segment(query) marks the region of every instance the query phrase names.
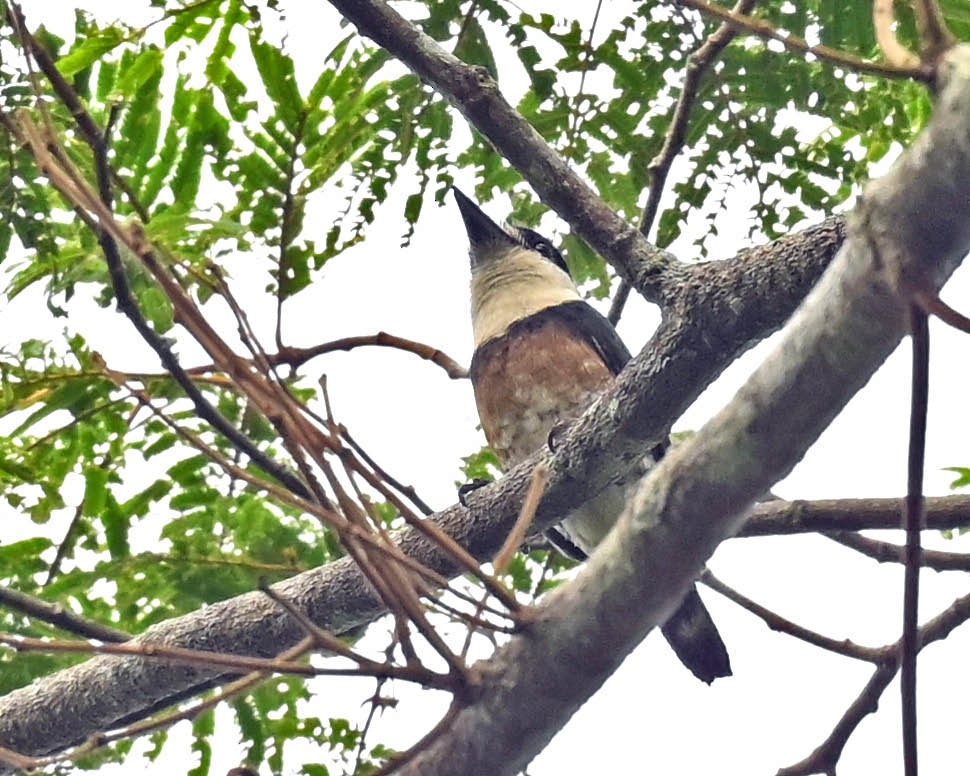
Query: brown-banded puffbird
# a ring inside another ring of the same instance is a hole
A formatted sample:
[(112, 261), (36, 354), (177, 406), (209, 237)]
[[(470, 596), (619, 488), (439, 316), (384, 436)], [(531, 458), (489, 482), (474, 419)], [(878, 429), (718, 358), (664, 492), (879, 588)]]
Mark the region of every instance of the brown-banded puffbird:
[[(454, 192), (470, 240), (471, 282), (471, 310), (475, 347), (470, 373), (481, 424), (488, 443), (504, 466), (510, 468), (546, 444), (553, 429), (581, 415), (618, 374), (631, 356), (610, 322), (581, 298), (562, 256), (550, 242), (531, 229), (497, 224), (455, 187)], [(708, 682), (731, 673), (727, 649), (693, 585), (680, 606), (661, 629), (679, 658), (699, 679)], [(662, 456), (666, 444), (655, 448), (639, 471), (612, 485), (569, 514), (548, 536), (562, 552), (582, 561), (614, 525), (643, 471)]]

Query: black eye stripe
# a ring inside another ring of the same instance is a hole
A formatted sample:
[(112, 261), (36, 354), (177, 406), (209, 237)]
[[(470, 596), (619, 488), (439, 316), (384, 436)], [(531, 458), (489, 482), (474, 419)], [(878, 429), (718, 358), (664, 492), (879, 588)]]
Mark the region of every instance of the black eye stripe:
[(531, 229), (524, 227), (515, 227), (515, 236), (520, 244), (535, 251), (556, 265), (569, 275), (569, 269), (560, 252), (543, 236)]

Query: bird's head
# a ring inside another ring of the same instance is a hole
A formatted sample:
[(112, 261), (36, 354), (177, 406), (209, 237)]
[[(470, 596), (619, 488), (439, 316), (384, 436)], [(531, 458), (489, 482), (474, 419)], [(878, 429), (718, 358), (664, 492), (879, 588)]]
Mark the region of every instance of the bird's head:
[(549, 307), (580, 299), (580, 295), (569, 274), (568, 268), (561, 254), (550, 241), (531, 229), (495, 222), (457, 188), (452, 189), (464, 222), (468, 237), (472, 276), (471, 285), (472, 319), (476, 346), (503, 334), (511, 324)]

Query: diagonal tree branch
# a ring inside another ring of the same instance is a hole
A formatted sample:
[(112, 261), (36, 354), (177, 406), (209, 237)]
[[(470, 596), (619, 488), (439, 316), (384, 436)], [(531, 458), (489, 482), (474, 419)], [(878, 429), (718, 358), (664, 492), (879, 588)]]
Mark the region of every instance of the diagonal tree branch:
[[(808, 776), (812, 774), (833, 773), (843, 750), (850, 736), (866, 716), (876, 711), (880, 697), (899, 670), (899, 650), (896, 644), (885, 646), (887, 659), (877, 666), (869, 680), (823, 742), (809, 755), (797, 763), (779, 770), (777, 776)], [(970, 615), (970, 596), (963, 596), (955, 601), (946, 609), (920, 627), (918, 633), (918, 647), (920, 651), (929, 644), (946, 638), (954, 628), (965, 622)]]
[[(812, 54), (820, 59), (846, 68), (853, 72), (873, 74), (888, 78), (911, 78), (924, 81), (931, 81), (931, 73), (921, 66), (917, 58), (875, 62), (866, 61), (840, 50), (823, 45), (810, 45), (805, 39), (778, 28), (770, 23), (704, 0), (675, 0), (681, 4), (695, 9), (710, 17), (718, 19), (736, 28), (769, 40), (777, 41), (793, 52), (804, 54)], [(881, 0), (876, 5), (884, 4)]]
[(629, 508), (574, 581), (555, 590), (541, 607), (529, 632), (514, 638), (479, 669), (481, 680), (474, 702), (454, 706), (448, 728), (395, 770), (398, 774), (429, 776), (447, 773), (451, 763), (461, 762), (465, 774), (514, 774), (529, 762), (645, 636), (669, 615), (720, 541), (736, 532), (756, 498), (791, 470), (811, 444), (905, 336), (913, 290), (938, 290), (970, 249), (970, 199), (966, 195), (970, 169), (970, 46), (956, 48), (942, 61), (940, 98), (927, 128), (884, 178), (869, 185), (856, 211), (849, 237), (835, 262), (786, 329), (782, 341), (730, 403), (692, 438), (670, 452), (644, 481)]
[[(853, 532), (841, 531), (826, 534), (826, 537), (837, 543), (854, 550), (881, 563), (889, 562), (906, 563), (906, 552), (904, 546), (872, 539)], [(922, 567), (940, 571), (954, 570), (963, 571), (970, 571), (970, 553), (960, 553), (924, 549), (920, 553), (919, 562)]]
[(431, 38), (420, 31), (382, 0), (330, 0), (332, 4), (366, 36), (398, 58), (460, 110), (468, 121), (489, 140), (499, 153), (523, 175), (544, 202), (570, 224), (574, 231), (594, 248), (643, 294), (652, 301), (657, 299), (656, 280), (676, 264), (672, 256), (655, 248), (631, 225), (610, 209), (583, 180), (542, 138), (534, 128), (505, 100), (496, 83), (484, 68), (470, 66), (443, 49)]
[[(676, 416), (742, 351), (779, 327), (824, 268), (844, 237), (844, 223), (832, 218), (814, 229), (744, 255), (736, 261), (705, 265), (690, 274), (685, 298), (702, 299), (704, 280), (728, 275), (735, 280), (718, 289), (719, 298), (711, 313), (687, 303), (649, 348), (634, 360), (618, 384), (563, 442), (552, 465), (550, 485), (536, 517), (536, 527), (546, 526), (594, 492), (660, 437)], [(22, 751), (50, 751), (213, 678), (211, 674), (158, 665), (148, 666), (138, 659), (97, 658), (0, 699), (0, 741)], [(302, 634), (290, 618), (267, 608), (265, 598), (253, 593), (155, 627), (146, 637), (184, 646), (203, 646), (246, 654), (277, 654), (281, 645), (295, 643)], [(275, 588), (320, 625), (338, 633), (374, 619), (384, 610), (352, 563), (344, 560), (299, 576)], [(492, 556), (517, 516), (532, 466), (527, 462), (499, 483), (470, 496), (470, 511), (456, 506), (436, 515), (441, 525), (481, 558)], [(431, 567), (453, 574), (454, 569), (445, 555), (410, 530), (401, 537), (402, 548)], [(533, 147), (523, 153), (541, 153)]]

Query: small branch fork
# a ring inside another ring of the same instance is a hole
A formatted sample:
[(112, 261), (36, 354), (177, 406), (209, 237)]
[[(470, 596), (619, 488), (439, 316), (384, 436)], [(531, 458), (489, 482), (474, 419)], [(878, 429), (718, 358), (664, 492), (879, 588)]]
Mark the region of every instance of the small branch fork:
[[(778, 771), (778, 776), (803, 776), (834, 773), (844, 747), (853, 732), (867, 715), (876, 711), (879, 699), (900, 668), (902, 641), (878, 647), (865, 647), (846, 640), (833, 639), (804, 628), (756, 603), (718, 579), (708, 571), (701, 577), (701, 582), (761, 619), (770, 628), (820, 648), (848, 658), (870, 662), (875, 666), (874, 672), (855, 700), (851, 703), (826, 739), (808, 756), (799, 762)], [(946, 638), (953, 629), (970, 619), (970, 594), (956, 600), (946, 609), (917, 629), (915, 647), (917, 652), (933, 642)]]
[[(725, 21), (694, 51), (688, 56), (684, 70), (684, 80), (672, 119), (667, 129), (662, 148), (649, 164), (650, 183), (647, 201), (640, 216), (639, 231), (646, 239), (652, 229), (656, 218), (668, 175), (673, 163), (682, 150), (686, 141), (690, 115), (697, 98), (703, 77), (720, 54), (736, 36), (739, 30)], [(608, 319), (615, 325), (619, 321), (632, 287), (629, 282), (622, 280), (609, 310)], [(755, 4), (755, 0), (737, 0), (733, 13), (748, 13)]]
[[(26, 47), (73, 115), (93, 152), (98, 172), (97, 193), (85, 182), (57, 144), (51, 125), (41, 131), (26, 114), (0, 117), (5, 127), (30, 148), (40, 168), (99, 237), (114, 280), (119, 304), (211, 424), (285, 487), (266, 480), (220, 456), (211, 446), (184, 429), (175, 429), (231, 474), (313, 514), (338, 533), (370, 582), (400, 623), (410, 619), (448, 664), (447, 675), (418, 670), (412, 663), (397, 667), (343, 654), (358, 663), (355, 669), (315, 669), (295, 660), (315, 647), (347, 652), (332, 636), (314, 627), (297, 608), (277, 597), (273, 599), (301, 623), (308, 636), (277, 659), (250, 658), (138, 643), (94, 644), (1, 637), (0, 641), (18, 649), (101, 652), (209, 666), (212, 670), (250, 673), (230, 688), (275, 672), (315, 675), (337, 672), (414, 679), (459, 692), (469, 680), (464, 664), (432, 631), (421, 604), (432, 586), (447, 582), (403, 555), (369, 513), (342, 484), (323, 453), (337, 455), (356, 490), (354, 474), (368, 480), (357, 467), (352, 447), (344, 447), (329, 409), (327, 419), (314, 418), (296, 403), (272, 368), (285, 363), (299, 364), (325, 351), (370, 344), (398, 347), (434, 361), (457, 378), (454, 362), (415, 343), (380, 334), (366, 342), (354, 338), (296, 352), (268, 355), (259, 345), (238, 308), (234, 308), (244, 341), (253, 358), (242, 358), (232, 350), (210, 326), (180, 282), (176, 266), (166, 266), (138, 228), (117, 223), (112, 208), (112, 174), (107, 165), (107, 140), (41, 47), (26, 30), (20, 10), (14, 5), (9, 13)], [(299, 472), (295, 473), (266, 458), (255, 445), (220, 416), (139, 312), (127, 286), (118, 252), (119, 243), (133, 252), (172, 301), (177, 321), (209, 352), (215, 370), (227, 374), (241, 393), (276, 426)], [(848, 711), (824, 747), (828, 753), (816, 760), (834, 767), (846, 739), (894, 675), (900, 660), (897, 644), (874, 651), (841, 642), (842, 654), (876, 663), (878, 669), (861, 697)], [(438, 528), (403, 509), (404, 518), (440, 543), (463, 567), (480, 577), (488, 590), (514, 614), (519, 610), (512, 595), (479, 569), (478, 564)], [(970, 615), (969, 596), (918, 630), (917, 648), (942, 637)], [(722, 16), (724, 44), (736, 28), (759, 33), (760, 22), (697, 0), (683, 3)], [(860, 63), (857, 71), (921, 79), (922, 70)], [(834, 652), (838, 643), (790, 624), (789, 631)], [(797, 49), (824, 57), (822, 47), (798, 47), (798, 39), (776, 31), (771, 36)], [(139, 401), (158, 413), (149, 396), (119, 379)], [(671, 161), (681, 143), (673, 132), (664, 146)], [(23, 768), (21, 756), (0, 750), (0, 760)], [(925, 27), (933, 29), (932, 3), (923, 2)], [(415, 654), (405, 631), (400, 645), (406, 656)], [(519, 523), (526, 527), (534, 509), (526, 504)], [(749, 606), (768, 621), (768, 611), (745, 599)], [(657, 167), (666, 175), (670, 162), (663, 153)], [(693, 99), (682, 96), (685, 116)], [(196, 714), (203, 706), (194, 705), (189, 713)], [(317, 480), (321, 473), (330, 491)], [(853, 67), (845, 58), (832, 60)], [(659, 177), (652, 188), (662, 189)]]
[[(704, 0), (672, 0), (678, 4), (694, 9), (711, 18), (718, 19), (734, 28), (767, 40), (779, 41), (788, 51), (803, 54), (810, 54), (822, 60), (856, 73), (875, 75), (887, 78), (911, 79), (927, 83), (933, 80), (933, 69), (910, 58), (899, 60), (889, 56), (885, 62), (870, 62), (834, 48), (822, 45), (810, 45), (801, 37), (779, 29), (770, 23)], [(891, 5), (892, 0), (884, 0)]]

